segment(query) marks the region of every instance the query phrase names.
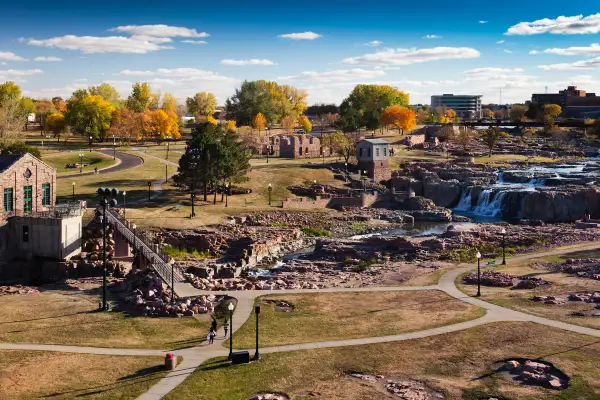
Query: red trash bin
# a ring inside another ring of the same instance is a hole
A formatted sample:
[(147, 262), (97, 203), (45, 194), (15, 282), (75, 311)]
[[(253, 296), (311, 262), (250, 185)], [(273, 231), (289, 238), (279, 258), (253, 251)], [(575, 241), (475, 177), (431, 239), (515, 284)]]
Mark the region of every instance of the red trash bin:
[(177, 357), (175, 353), (167, 353), (165, 357), (165, 365), (166, 369), (170, 370), (174, 370), (177, 364)]

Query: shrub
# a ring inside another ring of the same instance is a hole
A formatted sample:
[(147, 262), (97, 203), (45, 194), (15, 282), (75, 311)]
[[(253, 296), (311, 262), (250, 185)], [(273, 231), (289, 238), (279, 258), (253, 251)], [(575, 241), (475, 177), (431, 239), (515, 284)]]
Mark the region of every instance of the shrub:
[(209, 258), (213, 258), (210, 252), (200, 252), (195, 249), (190, 250), (186, 248), (182, 248), (170, 246), (166, 246), (163, 250), (165, 254), (169, 255), (171, 257), (176, 260), (180, 260), (188, 258), (204, 259)]
[(309, 227), (305, 227), (307, 228), (301, 228), (301, 230), (306, 236), (313, 237), (328, 237), (332, 235), (332, 232), (319, 228)]
[(36, 158), (41, 159), (41, 154), (40, 150), (36, 147), (27, 145), (23, 142), (16, 142), (8, 145), (6, 144), (0, 144), (0, 154), (18, 155), (22, 154), (29, 153), (36, 157)]

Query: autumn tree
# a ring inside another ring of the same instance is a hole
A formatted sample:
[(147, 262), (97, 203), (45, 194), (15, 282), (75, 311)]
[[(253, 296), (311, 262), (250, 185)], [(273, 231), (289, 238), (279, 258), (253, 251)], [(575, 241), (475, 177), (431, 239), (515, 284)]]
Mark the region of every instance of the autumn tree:
[(413, 129), (416, 125), (416, 113), (411, 109), (395, 105), (386, 108), (380, 118), (382, 125), (387, 126), (392, 125), (398, 129), (399, 134), (404, 134), (404, 131)]
[(18, 139), (21, 131), (27, 120), (28, 115), (31, 111), (26, 101), (21, 98), (21, 92), (20, 87), (12, 82), (7, 82), (0, 85), (0, 141), (4, 144)]
[(263, 114), (259, 112), (259, 113), (256, 114), (252, 120), (252, 126), (253, 128), (258, 130), (260, 136), (260, 131), (265, 129), (266, 127), (266, 119)]
[(505, 115), (505, 110), (503, 109), (499, 109), (495, 111), (494, 112), (494, 117), (497, 119), (504, 119)]
[(225, 128), (226, 132), (233, 131), (235, 132), (236, 128), (236, 121), (234, 120), (227, 120), (226, 126)]
[(172, 94), (168, 93), (165, 93), (163, 97), (162, 102), (161, 109), (166, 112), (175, 114), (177, 117), (177, 102), (175, 98)]
[(206, 117), (206, 122), (214, 126), (217, 126), (218, 124), (217, 120), (211, 115), (210, 115)]
[(217, 105), (217, 101), (215, 95), (211, 93), (205, 92), (198, 92), (193, 97), (189, 97), (186, 99), (187, 111), (195, 116), (203, 116), (207, 117), (210, 116), (212, 117), (216, 110)]
[(298, 124), (301, 126), (305, 133), (310, 133), (312, 130), (312, 125), (307, 116), (301, 115), (298, 119)]
[(138, 139), (138, 135), (136, 131), (135, 113), (125, 107), (121, 107), (114, 110), (111, 119), (111, 125), (109, 131), (109, 135), (119, 138), (121, 142), (125, 140), (129, 141)]
[(331, 126), (335, 126), (337, 122), (339, 119), (339, 113), (328, 113), (326, 117), (327, 117), (327, 123)]
[(52, 102), (47, 100), (39, 100), (35, 105), (37, 117), (39, 120), (42, 133), (43, 135), (46, 122), (46, 117), (50, 114), (57, 111), (56, 110)]
[(461, 126), (459, 130), (455, 137), (456, 142), (462, 147), (463, 153), (467, 153), (469, 150), (473, 142), (475, 136), (473, 131), (465, 126)]
[(496, 146), (500, 140), (505, 134), (501, 131), (499, 127), (491, 127), (480, 132), (480, 136), (485, 145), (488, 147), (489, 153), (489, 157), (491, 157), (493, 150)]
[(510, 118), (511, 122), (518, 124), (520, 124), (523, 120), (527, 111), (527, 107), (522, 105), (512, 105), (510, 109)]
[(294, 133), (294, 129), (296, 125), (296, 120), (294, 117), (290, 116), (286, 116), (282, 118), (280, 123), (283, 129), (285, 129), (290, 136)]
[(482, 117), (486, 119), (492, 118), (494, 117), (494, 113), (491, 109), (487, 108), (483, 108), (482, 111)]
[(101, 84), (96, 86), (90, 86), (88, 89), (88, 93), (91, 95), (96, 95), (101, 97), (107, 101), (115, 107), (119, 107), (121, 105), (121, 101), (120, 96), (117, 90), (111, 85), (106, 83)]
[(322, 137), (322, 144), (323, 146), (332, 148), (334, 152), (344, 158), (345, 162), (349, 163), (351, 157), (356, 157), (356, 148), (357, 142), (356, 135), (352, 134), (346, 134), (340, 131), (336, 131), (335, 133), (331, 134), (327, 134)]
[(50, 130), (54, 135), (58, 139), (60, 139), (60, 135), (64, 130), (66, 126), (66, 121), (64, 115), (60, 113), (51, 113), (46, 118), (46, 129)]
[(156, 95), (152, 93), (152, 89), (149, 83), (145, 82), (142, 83), (138, 82), (132, 85), (132, 92), (128, 98), (126, 102), (126, 106), (129, 110), (140, 113), (144, 112), (151, 107), (152, 103), (156, 101)]
[(115, 108), (112, 104), (100, 96), (87, 94), (82, 97), (80, 93), (76, 93), (77, 95), (68, 100), (65, 117), (68, 123), (76, 133), (82, 134), (86, 137), (91, 137), (102, 141), (106, 138), (112, 119)]
[(556, 118), (561, 115), (562, 109), (559, 105), (555, 104), (546, 104), (543, 109), (543, 113), (544, 127), (547, 133), (553, 126)]

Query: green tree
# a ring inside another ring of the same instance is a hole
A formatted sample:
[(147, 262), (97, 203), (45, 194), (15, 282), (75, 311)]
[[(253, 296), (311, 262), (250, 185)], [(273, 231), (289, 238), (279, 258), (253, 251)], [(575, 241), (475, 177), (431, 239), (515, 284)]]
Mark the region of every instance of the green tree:
[(489, 152), (489, 157), (491, 157), (494, 149), (502, 137), (506, 136), (500, 129), (499, 127), (490, 127), (490, 128), (483, 130), (480, 134), (482, 140), (488, 148)]
[(228, 117), (235, 119), (239, 126), (246, 125), (251, 125), (253, 117), (259, 113), (263, 115), (268, 122), (274, 122), (273, 118), (274, 112), (272, 96), (266, 88), (257, 81), (244, 81), (239, 89), (236, 89), (235, 94), (226, 100), (226, 109)]
[(151, 104), (156, 100), (156, 96), (152, 92), (151, 86), (146, 82), (142, 83), (138, 82), (132, 85), (132, 93), (128, 98), (126, 102), (126, 106), (129, 110), (140, 113), (145, 111), (150, 108)]
[(106, 83), (103, 83), (97, 86), (90, 86), (88, 89), (88, 93), (92, 95), (97, 95), (101, 97), (117, 108), (121, 106), (121, 101), (120, 96), (117, 90), (111, 85)]
[(356, 154), (357, 137), (353, 134), (346, 134), (340, 131), (336, 131), (335, 133), (331, 134), (324, 135), (322, 138), (322, 144), (324, 147), (328, 147), (332, 148), (335, 153), (343, 157), (346, 163), (349, 163), (350, 158), (355, 156)]
[(90, 95), (89, 94), (82, 98), (74, 97), (68, 100), (67, 110), (65, 117), (68, 123), (72, 128), (74, 132), (96, 139), (104, 140), (109, 129), (115, 108), (114, 106), (100, 96)]
[(5, 101), (9, 99), (14, 99), (18, 100), (21, 96), (21, 90), (19, 86), (13, 82), (9, 81), (4, 83), (0, 84), (0, 103)]
[(20, 87), (12, 82), (7, 82), (0, 85), (0, 143), (7, 143), (18, 139), (21, 131), (27, 120), (31, 105), (30, 102), (20, 97), (21, 93)]
[(205, 92), (200, 92), (191, 97), (186, 98), (187, 111), (195, 116), (199, 116), (212, 117), (216, 110), (217, 105), (217, 101), (215, 96), (211, 93)]

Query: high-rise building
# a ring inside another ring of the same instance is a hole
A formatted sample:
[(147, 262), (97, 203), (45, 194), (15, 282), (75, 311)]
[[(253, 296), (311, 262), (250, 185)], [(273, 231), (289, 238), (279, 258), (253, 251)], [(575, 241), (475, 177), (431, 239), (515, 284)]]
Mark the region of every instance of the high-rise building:
[(580, 90), (575, 86), (569, 86), (567, 89), (559, 91), (558, 93), (554, 93), (532, 94), (532, 102), (541, 105), (552, 104), (556, 104), (562, 107), (575, 106), (590, 106), (598, 104), (598, 97), (593, 93), (588, 93), (584, 90)]
[(482, 110), (481, 95), (464, 95), (444, 94), (442, 95), (435, 95), (431, 96), (431, 108), (434, 109), (441, 106), (453, 109), (460, 118), (481, 118)]

